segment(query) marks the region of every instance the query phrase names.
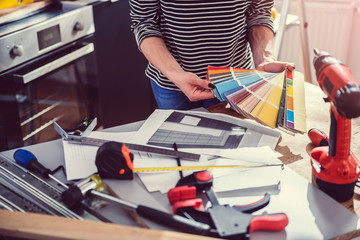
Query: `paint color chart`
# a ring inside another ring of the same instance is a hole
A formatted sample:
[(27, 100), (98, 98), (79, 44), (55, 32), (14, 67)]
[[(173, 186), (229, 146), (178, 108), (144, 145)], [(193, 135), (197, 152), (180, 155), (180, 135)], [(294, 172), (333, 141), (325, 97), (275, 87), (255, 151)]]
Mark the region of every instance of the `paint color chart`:
[(214, 67), (208, 66), (207, 79), (215, 85), (213, 92), (220, 101), (227, 101), (233, 109), (243, 116), (257, 121), (263, 124), (273, 128), (277, 127), (295, 132), (306, 132), (306, 119), (303, 75), (298, 72), (292, 72), (286, 71), (279, 73), (271, 73), (239, 68), (225, 67)]

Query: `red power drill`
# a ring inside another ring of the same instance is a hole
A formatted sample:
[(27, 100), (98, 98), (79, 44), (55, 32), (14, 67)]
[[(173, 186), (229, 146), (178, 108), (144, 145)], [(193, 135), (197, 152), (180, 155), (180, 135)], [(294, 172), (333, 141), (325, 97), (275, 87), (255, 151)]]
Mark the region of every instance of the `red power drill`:
[(353, 78), (349, 68), (328, 53), (319, 51), (314, 49), (315, 56), (313, 62), (316, 72), (318, 82), (320, 87), (327, 96), (325, 100), (331, 102), (331, 120), (329, 142), (329, 146), (323, 146), (312, 149), (311, 156), (312, 172), (316, 184), (319, 188), (339, 202), (343, 202), (352, 198), (354, 191), (354, 187), (360, 175), (359, 162), (350, 149), (351, 133), (351, 118), (355, 118), (360, 116), (360, 89), (359, 85)]

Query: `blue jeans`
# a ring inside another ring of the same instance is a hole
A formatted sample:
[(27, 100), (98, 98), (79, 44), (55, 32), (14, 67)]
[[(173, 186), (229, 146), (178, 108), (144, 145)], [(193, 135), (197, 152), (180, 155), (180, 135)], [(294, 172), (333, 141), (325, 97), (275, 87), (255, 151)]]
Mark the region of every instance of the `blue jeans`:
[(151, 80), (150, 79), (152, 88), (159, 109), (165, 109), (184, 110), (188, 110), (201, 107), (207, 108), (213, 105), (220, 103), (220, 101), (216, 98), (198, 101), (196, 102), (191, 102), (187, 97), (182, 91), (171, 90), (163, 88), (157, 85), (155, 81)]

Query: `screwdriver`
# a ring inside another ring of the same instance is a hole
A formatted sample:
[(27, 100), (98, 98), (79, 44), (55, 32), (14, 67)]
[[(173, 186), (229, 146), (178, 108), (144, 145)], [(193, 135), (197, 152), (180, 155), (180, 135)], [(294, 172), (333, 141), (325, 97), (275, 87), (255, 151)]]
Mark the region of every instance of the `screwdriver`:
[(37, 159), (34, 154), (27, 150), (23, 149), (19, 149), (15, 151), (13, 156), (16, 162), (23, 167), (29, 170), (39, 173), (42, 177), (46, 178), (50, 178), (66, 189), (68, 189), (68, 186), (56, 178), (51, 174), (51, 170), (42, 165)]

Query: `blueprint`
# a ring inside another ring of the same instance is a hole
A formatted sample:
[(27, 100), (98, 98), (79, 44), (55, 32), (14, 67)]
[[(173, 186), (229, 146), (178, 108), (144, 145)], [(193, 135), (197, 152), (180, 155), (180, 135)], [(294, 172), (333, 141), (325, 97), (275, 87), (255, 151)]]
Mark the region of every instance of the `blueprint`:
[(196, 149), (200, 152), (215, 154), (224, 149), (234, 149), (244, 147), (257, 147), (268, 146), (272, 149), (274, 149), (281, 135), (279, 131), (264, 126), (252, 120), (245, 120), (233, 117), (223, 114), (212, 113), (197, 111), (155, 110), (144, 123), (132, 140), (137, 143), (142, 144), (154, 145), (163, 147), (172, 148), (174, 143), (180, 148)]

